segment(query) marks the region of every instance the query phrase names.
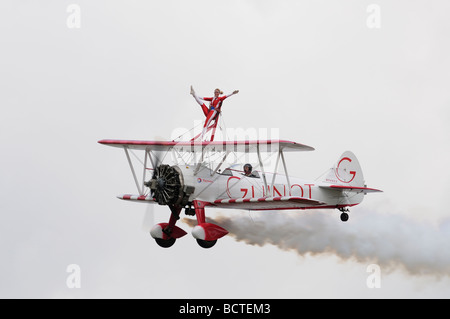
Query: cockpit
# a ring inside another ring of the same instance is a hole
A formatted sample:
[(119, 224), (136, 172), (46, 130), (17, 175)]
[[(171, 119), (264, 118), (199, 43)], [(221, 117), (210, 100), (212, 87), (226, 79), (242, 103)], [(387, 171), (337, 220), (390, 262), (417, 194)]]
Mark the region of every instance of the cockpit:
[(242, 165), (240, 164), (236, 164), (224, 169), (221, 173), (220, 171), (220, 175), (229, 176), (237, 176), (241, 177), (242, 176), (252, 178), (260, 178), (260, 175), (258, 171), (254, 171), (251, 169), (249, 174), (248, 167), (247, 169), (247, 174), (244, 166), (249, 164)]

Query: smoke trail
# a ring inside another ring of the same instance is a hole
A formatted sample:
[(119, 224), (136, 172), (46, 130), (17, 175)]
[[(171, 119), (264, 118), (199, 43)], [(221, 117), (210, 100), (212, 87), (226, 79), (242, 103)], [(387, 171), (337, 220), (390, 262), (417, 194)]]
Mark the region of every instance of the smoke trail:
[[(252, 245), (263, 246), (267, 244), (272, 244), (283, 250), (294, 251), (300, 255), (313, 254), (331, 254), (339, 256), (343, 260), (355, 260), (359, 262), (365, 262), (376, 263), (386, 270), (392, 270), (399, 267), (414, 275), (450, 275), (450, 221), (445, 222), (439, 227), (409, 220), (400, 215), (379, 214), (375, 213), (353, 214), (348, 222), (342, 223), (336, 215), (329, 212), (316, 211), (312, 213), (308, 212), (299, 213), (271, 212), (258, 213), (256, 217), (251, 218), (244, 214), (228, 217), (221, 215), (209, 219), (208, 221), (219, 225), (227, 229), (236, 240)], [(192, 220), (187, 220), (189, 224), (193, 224)]]

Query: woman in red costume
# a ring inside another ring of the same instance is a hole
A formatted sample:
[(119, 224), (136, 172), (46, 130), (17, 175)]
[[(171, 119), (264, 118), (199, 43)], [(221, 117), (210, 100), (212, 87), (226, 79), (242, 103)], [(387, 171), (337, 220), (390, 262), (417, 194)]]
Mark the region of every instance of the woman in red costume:
[[(195, 99), (199, 104), (201, 106), (206, 118), (201, 137), (202, 140), (207, 131), (208, 126), (220, 111), (222, 104), (223, 100), (239, 92), (238, 90), (233, 91), (231, 94), (220, 96), (219, 95), (224, 93), (219, 89), (215, 89), (214, 93), (214, 97), (198, 97), (195, 92), (191, 85), (191, 93)], [(209, 108), (206, 106), (205, 101), (209, 101)]]

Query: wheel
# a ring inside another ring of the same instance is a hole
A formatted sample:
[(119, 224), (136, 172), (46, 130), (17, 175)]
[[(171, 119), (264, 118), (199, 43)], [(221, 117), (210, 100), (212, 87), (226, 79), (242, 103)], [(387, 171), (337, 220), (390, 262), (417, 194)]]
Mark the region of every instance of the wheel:
[(344, 213), (341, 213), (340, 217), (341, 221), (345, 222), (349, 219), (349, 215), (347, 213), (343, 212)]
[(166, 240), (159, 238), (155, 238), (156, 243), (161, 247), (165, 248), (169, 248), (170, 247), (175, 243), (176, 239), (174, 238), (170, 238)]
[(198, 239), (196, 239), (199, 245), (204, 248), (210, 248), (214, 246), (216, 244), (217, 240), (209, 241)]

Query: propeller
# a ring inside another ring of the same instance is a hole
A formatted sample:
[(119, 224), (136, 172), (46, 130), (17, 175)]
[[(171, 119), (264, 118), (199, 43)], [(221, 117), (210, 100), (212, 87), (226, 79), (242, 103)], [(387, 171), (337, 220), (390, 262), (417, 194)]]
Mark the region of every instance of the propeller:
[[(141, 229), (145, 232), (149, 233), (150, 231), (153, 227), (155, 223), (154, 208), (155, 204), (153, 203), (148, 203), (146, 208), (144, 214), (142, 222)], [(152, 152), (152, 158), (153, 172), (158, 167), (162, 160), (162, 156), (161, 152), (154, 152), (156, 151)], [(162, 137), (156, 136), (155, 135), (154, 140), (164, 140)]]
[(151, 203), (149, 204), (147, 204), (142, 223), (142, 227), (141, 227), (143, 231), (149, 233), (152, 228), (154, 225), (154, 205), (156, 204)]

